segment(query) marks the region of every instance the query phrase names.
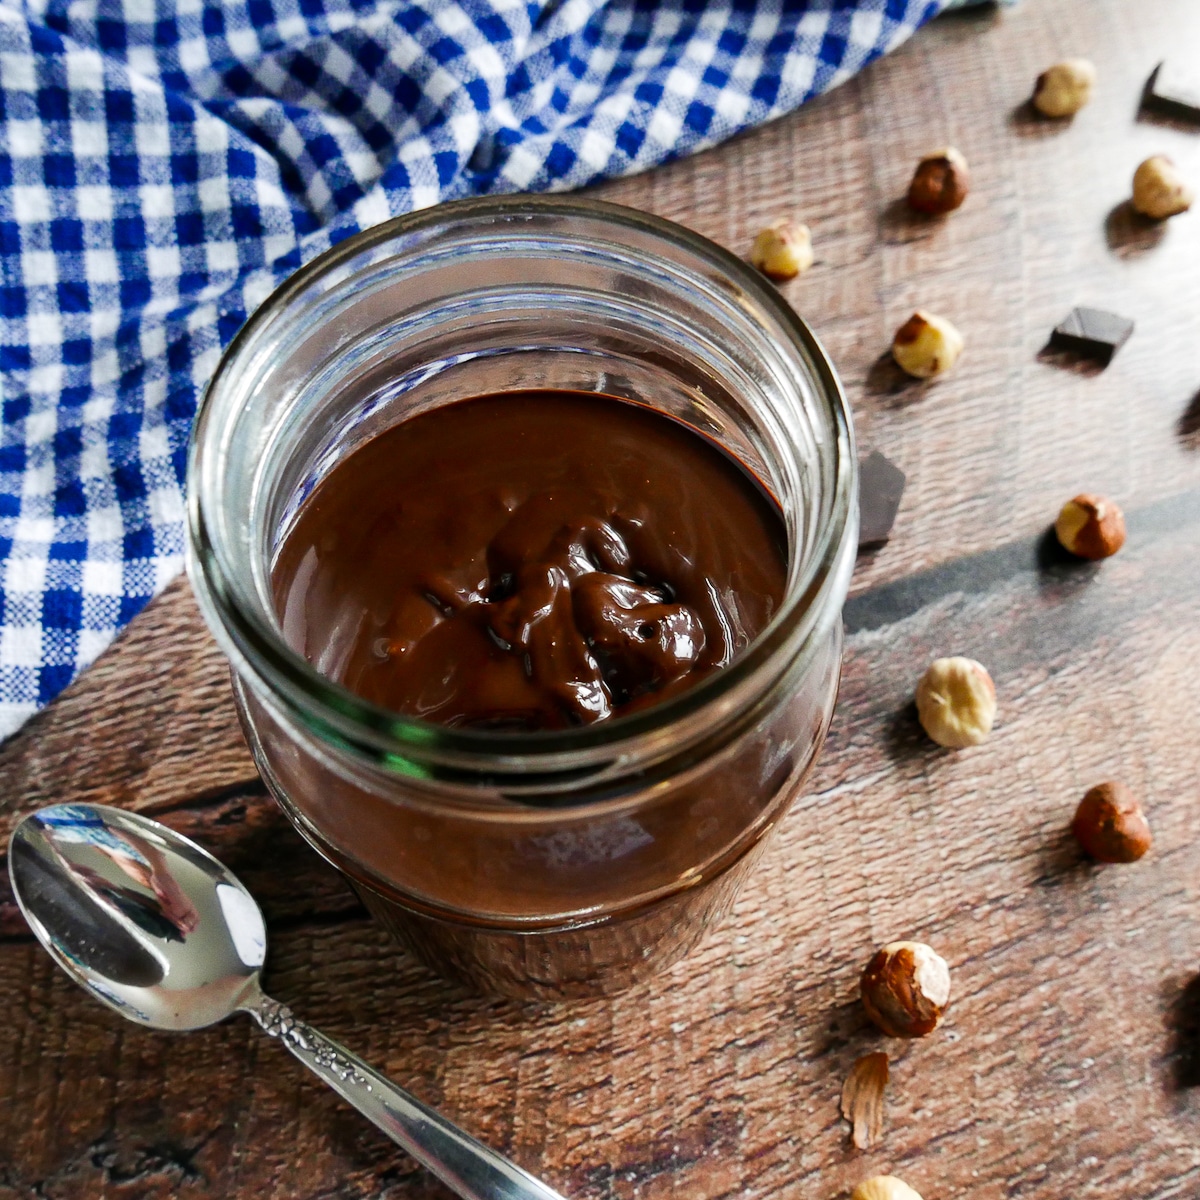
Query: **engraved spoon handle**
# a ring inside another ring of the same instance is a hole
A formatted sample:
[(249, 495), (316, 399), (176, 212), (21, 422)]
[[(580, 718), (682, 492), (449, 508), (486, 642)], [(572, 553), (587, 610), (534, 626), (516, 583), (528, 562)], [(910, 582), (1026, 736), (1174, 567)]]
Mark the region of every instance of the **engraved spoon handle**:
[(269, 1035), (279, 1038), (292, 1054), (395, 1141), (400, 1146), (465, 1200), (564, 1200), (560, 1194), (473, 1137), (368, 1066), (354, 1054), (296, 1018), (286, 1006), (264, 996), (245, 1005)]

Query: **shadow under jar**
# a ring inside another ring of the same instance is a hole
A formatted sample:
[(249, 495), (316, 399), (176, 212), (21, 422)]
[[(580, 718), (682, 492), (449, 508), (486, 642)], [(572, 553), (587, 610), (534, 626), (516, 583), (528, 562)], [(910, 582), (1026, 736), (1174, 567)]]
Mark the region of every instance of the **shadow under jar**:
[[(224, 354), (196, 421), (188, 480), (189, 572), (207, 622), (232, 662), (236, 701), (256, 763), (283, 809), (313, 846), (348, 877), (370, 910), (417, 956), (437, 971), (487, 991), (544, 998), (592, 995), (627, 987), (685, 954), (726, 910), (769, 833), (796, 798), (828, 728), (840, 672), (842, 609), (857, 541), (856, 471), (849, 411), (832, 366), (811, 332), (758, 274), (712, 243), (674, 224), (619, 207), (577, 198), (514, 197), (464, 201), (397, 219), (345, 241), (295, 274), (261, 306)], [(778, 504), (788, 547), (783, 597), (764, 629), (729, 664), (662, 702), (577, 728), (532, 732), (447, 727), (380, 709), (323, 675), (286, 642), (273, 588), (274, 565), (306, 499), (346, 457), (401, 421), (460, 400), (509, 392), (583, 392), (628, 400), (681, 421), (739, 462)]]

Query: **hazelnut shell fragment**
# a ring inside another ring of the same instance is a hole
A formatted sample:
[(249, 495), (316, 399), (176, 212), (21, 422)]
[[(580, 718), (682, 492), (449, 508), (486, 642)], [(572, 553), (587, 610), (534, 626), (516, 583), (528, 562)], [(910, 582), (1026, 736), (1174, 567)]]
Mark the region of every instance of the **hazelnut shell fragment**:
[(948, 1005), (950, 996), (950, 977), (948, 964), (926, 944), (914, 942), (897, 942), (886, 945), (876, 953), (863, 972), (860, 985), (863, 1004), (870, 1020), (887, 1036), (909, 1038), (926, 1036), (938, 1026)]
[(967, 197), (970, 187), (970, 175), (968, 165), (963, 155), (951, 146), (921, 158), (908, 188), (907, 201), (914, 210), (931, 215), (943, 215), (959, 208)]
[(1126, 541), (1126, 529), (1122, 511), (1114, 502), (1098, 494), (1084, 493), (1076, 496), (1064, 505), (1055, 522), (1056, 537), (1065, 550), (1076, 556), (1091, 560), (1099, 560), (1117, 553)]
[(924, 310), (918, 310), (895, 332), (892, 345), (893, 358), (906, 373), (916, 378), (931, 378), (947, 371), (956, 363), (964, 348), (964, 339), (956, 327), (946, 319)]
[(877, 1051), (860, 1057), (855, 1063), (843, 1087), (841, 1098), (841, 1110), (843, 1117), (852, 1124), (852, 1141), (856, 1148), (866, 1150), (881, 1137), (883, 1122), (883, 1096), (889, 1077), (889, 1063), (887, 1053)]
[(1186, 211), (1190, 208), (1195, 198), (1194, 190), (1186, 181), (1171, 159), (1162, 155), (1155, 155), (1140, 163), (1133, 177), (1132, 204), (1136, 211), (1154, 220), (1163, 220)]
[(1141, 858), (1152, 846), (1152, 835), (1144, 813), (1137, 799), (1128, 787), (1118, 782), (1105, 782), (1090, 789), (1081, 800), (1072, 823), (1072, 832), (1086, 853), (1095, 860), (1105, 863), (1131, 863)]
[(811, 233), (807, 225), (785, 218), (760, 231), (756, 236), (752, 244), (749, 257), (751, 264), (775, 281), (786, 281), (809, 269), (814, 261)]
[(920, 723), (930, 738), (943, 747), (957, 749), (979, 744), (987, 739), (993, 726), (997, 708), (995, 686), (987, 670), (975, 660), (960, 656), (936, 659), (926, 670), (916, 689), (916, 701)]
[(1096, 78), (1096, 69), (1090, 61), (1082, 58), (1072, 58), (1055, 64), (1039, 76), (1035, 85), (1033, 103), (1036, 109), (1044, 115), (1053, 118), (1060, 118), (1074, 115), (1090, 101)]
[(857, 1186), (851, 1195), (850, 1200), (922, 1200), (920, 1194), (897, 1177), (889, 1175), (871, 1177)]

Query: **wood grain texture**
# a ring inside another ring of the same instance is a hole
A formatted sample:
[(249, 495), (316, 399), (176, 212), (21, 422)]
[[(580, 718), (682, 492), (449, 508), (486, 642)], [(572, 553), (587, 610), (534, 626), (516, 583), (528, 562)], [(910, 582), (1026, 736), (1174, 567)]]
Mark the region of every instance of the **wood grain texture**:
[[(844, 88), (769, 128), (599, 194), (678, 219), (742, 252), (759, 226), (792, 211), (812, 225), (818, 264), (784, 291), (828, 345), (851, 395), (862, 445), (882, 449), (908, 472), (910, 484), (891, 543), (861, 560), (846, 613), (849, 635), (843, 691), (830, 740), (810, 783), (730, 915), (693, 956), (650, 985), (611, 1000), (543, 1007), (474, 997), (435, 980), (393, 948), (334, 873), (305, 848), (259, 785), (236, 725), (224, 666), (182, 581), (166, 592), (82, 680), (0, 751), (0, 833), (32, 807), (62, 798), (95, 800), (147, 810), (201, 840), (244, 876), (267, 910), (272, 948), (268, 987), (307, 1018), (575, 1198), (844, 1197), (862, 1176), (891, 1169), (933, 1200), (1158, 1199), (1200, 1196), (1200, 394), (1200, 215), (1151, 229), (1120, 208), (1137, 161), (1162, 150), (1200, 180), (1200, 131), (1136, 113), (1142, 83), (1160, 57), (1200, 58), (1200, 13), (1193, 0), (1028, 0), (1016, 9), (945, 18)], [(0, 1200), (283, 1197), (287, 1200), (415, 1200), (444, 1195), (438, 1185), (243, 1020), (184, 1037), (142, 1032), (92, 1003), (49, 962), (0, 888)], [(917, 1045), (890, 1043), (868, 1030), (855, 997), (857, 974), (877, 944), (905, 936), (931, 941), (952, 965), (955, 998), (942, 1030)], [(929, 658), (957, 651), (982, 659), (997, 680), (1001, 714), (991, 742), (961, 754), (938, 750), (916, 727), (911, 690)], [(1102, 869), (1081, 862), (1067, 828), (1082, 791), (1113, 776), (1141, 794), (1157, 843), (1140, 865)], [(1084, 488), (1106, 491), (1126, 507), (1131, 535), (1123, 554), (1100, 566), (1066, 564), (1044, 535), (1062, 499)], [(961, 326), (968, 348), (954, 375), (932, 384), (904, 383), (880, 356), (914, 304), (934, 308)], [(917, 155), (951, 140), (971, 159), (976, 186), (964, 209), (945, 221), (914, 221), (897, 204)], [(1076, 302), (1110, 307), (1138, 320), (1134, 337), (1103, 373), (1041, 353), (1051, 328)], [(853, 1150), (837, 1108), (843, 1079), (857, 1057), (881, 1046), (894, 1055), (884, 1138), (866, 1154)], [(1101, 75), (1095, 102), (1068, 124), (1037, 122), (1021, 107), (1039, 70), (1068, 53), (1093, 57)]]

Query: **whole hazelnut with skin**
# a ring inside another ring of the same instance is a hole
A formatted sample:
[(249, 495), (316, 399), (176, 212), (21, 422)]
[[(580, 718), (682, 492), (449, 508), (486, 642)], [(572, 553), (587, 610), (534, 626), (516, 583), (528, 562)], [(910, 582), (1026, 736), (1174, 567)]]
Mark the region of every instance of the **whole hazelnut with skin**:
[(749, 257), (751, 264), (773, 280), (786, 281), (809, 269), (814, 260), (810, 230), (807, 226), (789, 219), (781, 219), (758, 233), (752, 244)]
[(969, 193), (970, 179), (968, 164), (962, 154), (951, 146), (926, 156), (920, 160), (912, 178), (907, 195), (908, 204), (917, 211), (933, 215), (942, 215), (960, 207)]
[(961, 748), (982, 743), (990, 735), (997, 709), (995, 687), (990, 675), (980, 663), (966, 657), (956, 656), (935, 660), (927, 669), (917, 687), (916, 702), (921, 725), (932, 740), (946, 748)]
[(878, 951), (865, 968), (861, 980), (862, 1002), (869, 1018), (886, 1036), (907, 1038), (922, 1037), (933, 1031), (941, 1021), (950, 998), (950, 973), (946, 962), (926, 944), (902, 941), (886, 945)]
[(1038, 77), (1033, 97), (1033, 104), (1043, 115), (1054, 118), (1073, 116), (1090, 101), (1096, 78), (1096, 69), (1088, 59), (1074, 58), (1057, 63)]
[(1118, 782), (1105, 782), (1089, 790), (1080, 803), (1072, 823), (1072, 832), (1086, 853), (1097, 861), (1107, 863), (1131, 863), (1141, 858), (1151, 847), (1152, 837), (1148, 823), (1138, 801), (1129, 788)]
[(930, 378), (943, 373), (953, 366), (961, 354), (965, 344), (962, 335), (951, 322), (927, 311), (917, 310), (895, 333), (892, 345), (893, 358), (906, 373), (917, 378)]
[(1120, 550), (1127, 538), (1122, 510), (1114, 503), (1101, 495), (1083, 493), (1064, 504), (1055, 522), (1055, 534), (1060, 543), (1069, 553), (1085, 559), (1098, 560), (1111, 556)]
[(1148, 217), (1160, 220), (1182, 213), (1190, 208), (1195, 198), (1194, 192), (1184, 179), (1170, 158), (1159, 155), (1147, 159), (1138, 166), (1133, 178), (1132, 204), (1135, 210)]
[(920, 1194), (897, 1177), (889, 1175), (883, 1175), (870, 1178), (859, 1184), (852, 1193), (850, 1200), (922, 1200)]

